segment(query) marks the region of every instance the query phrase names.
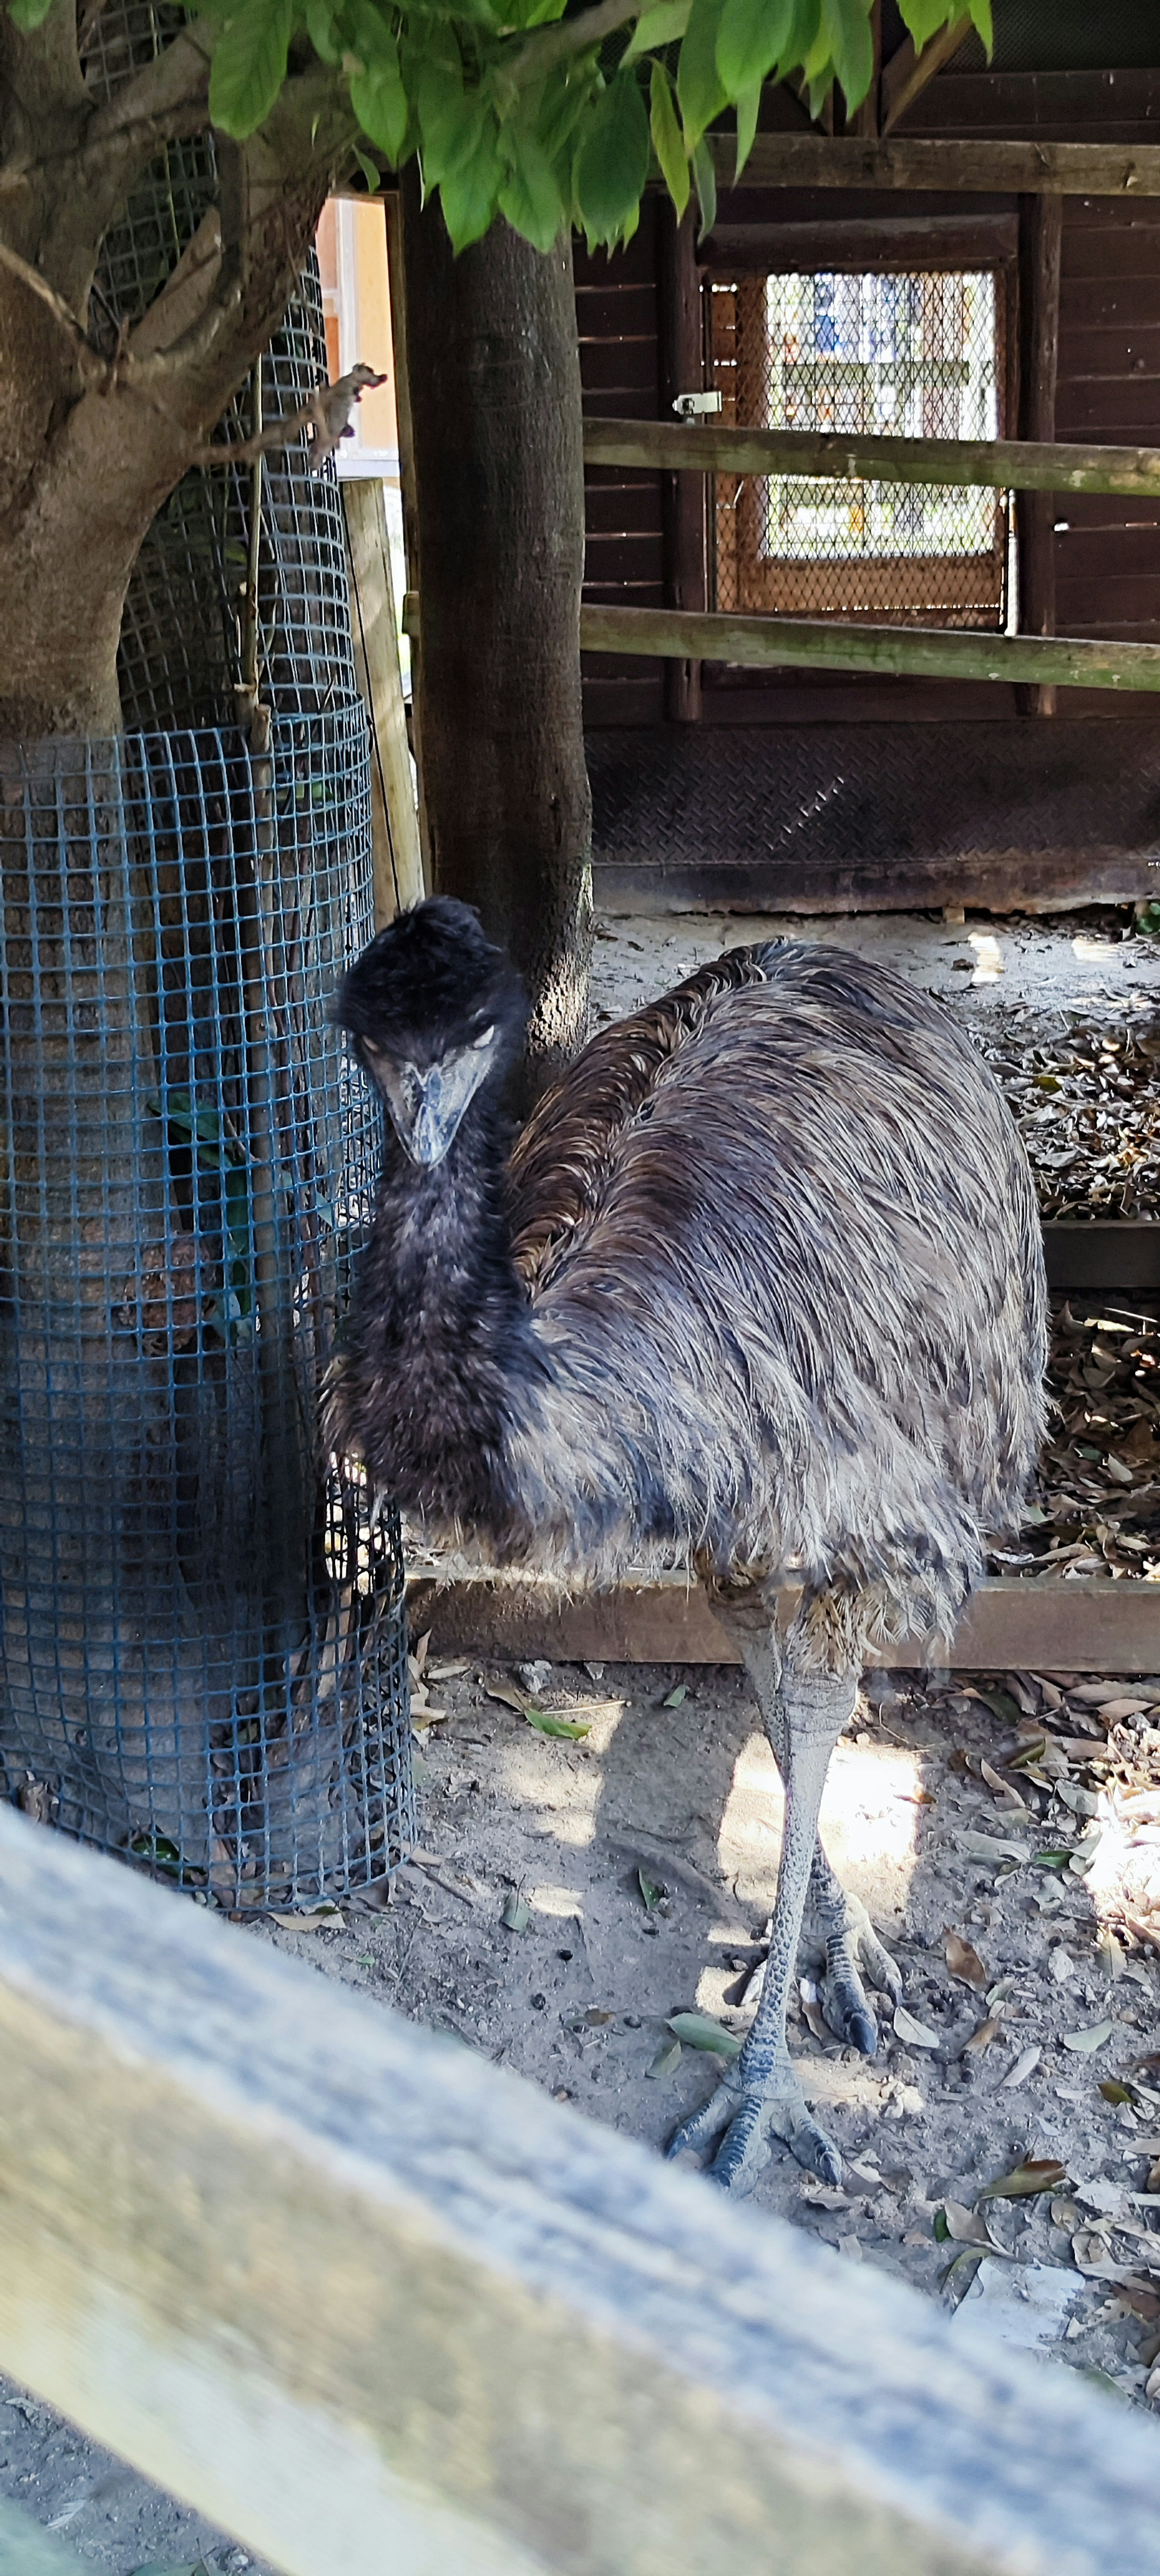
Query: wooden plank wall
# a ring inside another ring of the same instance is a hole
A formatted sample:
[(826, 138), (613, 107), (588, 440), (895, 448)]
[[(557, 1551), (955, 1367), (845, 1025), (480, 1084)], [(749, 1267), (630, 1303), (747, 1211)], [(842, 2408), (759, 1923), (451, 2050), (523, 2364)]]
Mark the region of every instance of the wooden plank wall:
[[(1160, 444), (1160, 201), (1068, 200), (1064, 208), (1057, 426), (1059, 438)], [(899, 134), (1141, 142), (1160, 139), (1160, 71), (956, 74), (941, 72), (898, 128)], [(1057, 627), (1060, 632), (1160, 641), (1160, 503), (1094, 498), (1061, 500), (1055, 541)], [(576, 245), (577, 302), (586, 410), (611, 416), (659, 417), (658, 228), (668, 209), (649, 199), (628, 251), (591, 259)], [(704, 721), (708, 724), (1017, 719), (1015, 692), (1002, 685), (963, 687), (939, 681), (861, 681), (844, 674), (706, 674)], [(664, 603), (660, 478), (610, 468), (589, 469), (587, 599), (647, 607)], [(586, 722), (592, 730), (664, 723), (663, 675), (658, 664), (588, 660), (585, 677)], [(1139, 705), (1110, 693), (1070, 691), (1060, 714), (1138, 721)], [(753, 189), (722, 194), (721, 221), (760, 221), (763, 196)], [(975, 212), (999, 200), (969, 200)], [(822, 214), (833, 204), (816, 192)]]

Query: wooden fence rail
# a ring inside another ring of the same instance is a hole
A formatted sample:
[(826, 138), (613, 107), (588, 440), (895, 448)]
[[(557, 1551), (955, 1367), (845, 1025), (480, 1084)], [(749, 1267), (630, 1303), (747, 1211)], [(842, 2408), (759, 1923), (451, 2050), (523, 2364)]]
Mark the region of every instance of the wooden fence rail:
[(1160, 691), (1160, 645), (873, 625), (862, 622), (584, 604), (580, 613), (580, 645), (583, 652), (697, 659), (746, 667), (797, 667), (1135, 691)]
[[(824, 188), (932, 192), (1056, 194), (1153, 197), (1160, 194), (1160, 145), (997, 140), (981, 136), (965, 140), (832, 138), (804, 131), (797, 133), (763, 133), (756, 137), (742, 177), (744, 187), (800, 189)], [(729, 190), (735, 182), (736, 148), (733, 135), (715, 134), (707, 137), (720, 189)]]
[(880, 2576), (1160, 2576), (1160, 2431), (1072, 2374), (1011, 2355), (977, 2327), (774, 2220), (724, 2202), (710, 2187), (451, 2044), (341, 1989), (108, 1860), (91, 1855), (0, 1808), (0, 2367), (292, 2576)]
[(867, 478), (899, 484), (1160, 496), (1160, 450), (1101, 445), (1090, 446), (1003, 440), (987, 442), (852, 435), (740, 427), (714, 422), (642, 421), (590, 418), (584, 424), (585, 463), (657, 470), (835, 479)]

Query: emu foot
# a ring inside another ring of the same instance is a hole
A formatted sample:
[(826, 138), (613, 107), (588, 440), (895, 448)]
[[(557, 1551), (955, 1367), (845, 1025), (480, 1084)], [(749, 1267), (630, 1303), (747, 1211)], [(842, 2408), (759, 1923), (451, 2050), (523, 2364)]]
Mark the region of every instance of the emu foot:
[(870, 2057), (877, 2053), (878, 2026), (863, 1984), (888, 1995), (895, 2005), (902, 1997), (902, 1979), (897, 1964), (876, 1935), (863, 1902), (834, 1880), (833, 1889), (836, 1902), (812, 1912), (803, 1931), (802, 1947), (810, 1973), (818, 1980), (821, 2010), (828, 2026), (839, 2039)]
[(834, 2145), (810, 2114), (799, 2082), (787, 2059), (777, 2065), (766, 2085), (748, 2085), (735, 2067), (725, 2071), (709, 2101), (678, 2128), (665, 2151), (670, 2159), (690, 2150), (702, 2153), (720, 2137), (721, 2143), (707, 2171), (708, 2179), (741, 2197), (750, 2190), (768, 2159), (771, 2142), (780, 2138), (801, 2165), (835, 2186), (841, 2181), (841, 2159)]

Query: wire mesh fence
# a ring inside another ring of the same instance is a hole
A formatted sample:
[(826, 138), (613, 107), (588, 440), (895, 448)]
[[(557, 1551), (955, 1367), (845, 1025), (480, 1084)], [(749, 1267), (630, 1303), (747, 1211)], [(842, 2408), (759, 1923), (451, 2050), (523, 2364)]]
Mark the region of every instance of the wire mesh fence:
[[(956, 274), (789, 274), (713, 280), (710, 298), (714, 383), (723, 395), (722, 418), (738, 424), (835, 434), (991, 440), (999, 434), (1004, 332), (1003, 280), (991, 271)], [(924, 625), (1001, 629), (1006, 621), (1007, 500), (995, 491), (886, 484), (867, 480), (718, 476), (714, 517), (716, 605), (722, 609), (858, 617)]]
[[(238, 611), (250, 536), (251, 481), (231, 470), (187, 476), (150, 530), (133, 576), (119, 655), (124, 737), (0, 751), (0, 1776), (29, 1811), (227, 1908), (314, 1900), (380, 1879), (415, 1835), (399, 1521), (316, 1453), (318, 1385), (342, 1322), (352, 1255), (370, 1220), (380, 1116), (328, 1016), (338, 975), (372, 932), (368, 733), (354, 672), (340, 497), (332, 475), (310, 476), (302, 444), (270, 459), (264, 478), (258, 601), (262, 696), (275, 712), (270, 748), (253, 752), (231, 719), (240, 671)], [(211, 143), (166, 146), (107, 241), (93, 309), (110, 340), (145, 310), (216, 194)], [(110, 0), (90, 20), (85, 65), (93, 92), (108, 95), (184, 22), (184, 11)], [(267, 413), (295, 408), (327, 372), (316, 262), (264, 361)]]
[(397, 1523), (369, 1515), (364, 1493), (319, 1470), (313, 1431), (317, 1386), (342, 1314), (351, 1253), (368, 1220), (379, 1141), (376, 1114), (327, 1016), (337, 972), (370, 931), (369, 878), (347, 855), (367, 831), (366, 745), (350, 713), (279, 725), (271, 757), (253, 761), (235, 737), (210, 732), (42, 748), (5, 777), (0, 862), (4, 1091), (10, 1147), (3, 1202), (4, 1289), (0, 1503), (5, 1704), (0, 1740), (8, 1790), (87, 1841), (120, 1851), (226, 1904), (303, 1900), (379, 1876), (414, 1834), (406, 1743), (405, 1635)]

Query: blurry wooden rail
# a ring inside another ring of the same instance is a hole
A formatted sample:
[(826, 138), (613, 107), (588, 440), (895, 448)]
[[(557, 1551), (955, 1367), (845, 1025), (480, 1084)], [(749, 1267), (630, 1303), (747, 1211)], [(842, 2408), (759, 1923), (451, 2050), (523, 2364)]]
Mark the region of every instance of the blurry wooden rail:
[[(1160, 2430), (1065, 2370), (1045, 2370), (901, 2285), (665, 2166), (656, 2155), (203, 1912), (2, 1808), (0, 1823), (0, 2368), (292, 2576), (845, 2576), (1160, 2576)], [(0, 2557), (13, 2576), (56, 2576), (67, 2560), (37, 2534), (26, 2557)]]
[(582, 652), (700, 660), (742, 667), (794, 667), (1153, 692), (1160, 690), (1160, 645), (887, 626), (864, 622), (585, 604), (580, 609), (580, 644)]
[[(832, 138), (806, 133), (762, 133), (756, 137), (740, 183), (747, 188), (840, 189), (1151, 197), (1160, 196), (1160, 145), (993, 140), (983, 137), (958, 140)], [(707, 137), (721, 191), (727, 193), (734, 184), (736, 149), (732, 135)]]
[(1160, 496), (1160, 451), (1104, 445), (1091, 446), (1000, 440), (987, 442), (852, 435), (740, 427), (714, 421), (624, 421), (600, 417), (584, 421), (584, 454), (586, 464), (759, 476), (775, 474), (842, 480), (864, 478), (914, 485), (1129, 494), (1136, 497)]

